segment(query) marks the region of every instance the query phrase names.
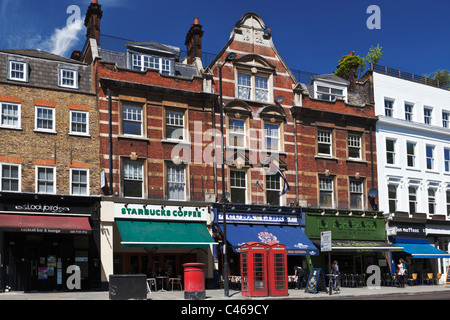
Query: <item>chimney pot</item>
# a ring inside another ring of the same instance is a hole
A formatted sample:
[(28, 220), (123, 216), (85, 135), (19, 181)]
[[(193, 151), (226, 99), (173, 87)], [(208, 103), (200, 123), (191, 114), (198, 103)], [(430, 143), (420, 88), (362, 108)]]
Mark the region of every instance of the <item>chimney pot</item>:
[(197, 25), (199, 24), (199, 18), (195, 18), (194, 20), (194, 24)]

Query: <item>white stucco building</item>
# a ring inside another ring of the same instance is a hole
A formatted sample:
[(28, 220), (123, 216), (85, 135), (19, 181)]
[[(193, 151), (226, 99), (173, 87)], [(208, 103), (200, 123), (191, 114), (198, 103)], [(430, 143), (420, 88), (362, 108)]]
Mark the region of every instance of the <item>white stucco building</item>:
[[(425, 237), (431, 245), (447, 252), (450, 236), (450, 90), (440, 88), (414, 81), (412, 75), (408, 73), (409, 81), (402, 77), (402, 73), (398, 72), (399, 77), (385, 74), (380, 71), (372, 71), (375, 112), (379, 119), (376, 131), (377, 160), (379, 195), (379, 210), (384, 212), (390, 227), (394, 227), (394, 238), (416, 238)], [(450, 259), (426, 259), (424, 269), (432, 269), (435, 274), (445, 272)]]

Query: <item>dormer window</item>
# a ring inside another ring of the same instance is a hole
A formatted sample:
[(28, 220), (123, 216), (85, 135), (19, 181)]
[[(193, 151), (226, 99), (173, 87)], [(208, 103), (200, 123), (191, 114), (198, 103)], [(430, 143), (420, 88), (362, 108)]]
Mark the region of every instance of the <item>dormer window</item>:
[(10, 60), (9, 63), (8, 76), (8, 80), (10, 80), (26, 82), (28, 81), (28, 65), (26, 62), (22, 61), (14, 60)]
[(317, 89), (316, 94), (317, 92), (317, 98), (320, 99), (329, 101), (333, 101), (337, 99), (337, 98), (342, 99), (346, 96), (343, 95), (343, 90), (341, 89), (330, 88), (328, 87), (318, 86)]
[(349, 82), (337, 76), (333, 75), (318, 75), (312, 77), (314, 94), (314, 98), (327, 101), (331, 101), (342, 100), (347, 103), (347, 89)]
[(164, 74), (170, 74), (170, 60), (161, 57), (138, 54), (132, 54), (132, 66), (133, 70), (144, 71), (147, 69), (153, 69), (158, 71)]

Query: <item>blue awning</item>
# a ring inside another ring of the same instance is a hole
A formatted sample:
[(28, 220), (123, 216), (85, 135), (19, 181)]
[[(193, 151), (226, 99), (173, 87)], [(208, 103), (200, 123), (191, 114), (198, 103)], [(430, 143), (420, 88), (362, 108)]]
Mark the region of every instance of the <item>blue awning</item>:
[(227, 241), (231, 244), (234, 251), (239, 252), (242, 245), (249, 242), (258, 242), (266, 244), (271, 243), (278, 243), (286, 245), (288, 255), (307, 255), (312, 256), (319, 255), (319, 251), (304, 233), (300, 227), (290, 226), (272, 226), (238, 224), (227, 224)]
[(436, 248), (429, 244), (428, 243), (427, 239), (397, 239), (397, 241), (393, 244), (399, 247), (403, 247), (403, 251), (411, 254), (415, 258), (450, 258), (450, 254)]

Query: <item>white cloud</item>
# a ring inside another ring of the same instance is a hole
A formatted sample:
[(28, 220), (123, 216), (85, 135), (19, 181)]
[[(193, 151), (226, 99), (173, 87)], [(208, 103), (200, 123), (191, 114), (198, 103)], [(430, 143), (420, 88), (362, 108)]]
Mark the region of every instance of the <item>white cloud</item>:
[(50, 38), (41, 42), (40, 45), (42, 48), (42, 50), (49, 51), (54, 54), (64, 56), (68, 54), (73, 47), (79, 40), (80, 33), (84, 30), (84, 25), (83, 23), (84, 19), (76, 19), (73, 23), (67, 24), (63, 29), (56, 28)]

